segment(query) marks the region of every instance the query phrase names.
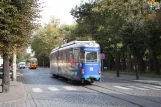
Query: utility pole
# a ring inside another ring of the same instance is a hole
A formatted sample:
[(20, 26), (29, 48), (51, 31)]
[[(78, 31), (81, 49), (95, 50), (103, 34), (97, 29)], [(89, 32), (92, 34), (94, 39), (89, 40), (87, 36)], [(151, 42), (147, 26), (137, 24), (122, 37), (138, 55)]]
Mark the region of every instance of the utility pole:
[(16, 73), (17, 69), (16, 64), (16, 47), (14, 48), (13, 59), (13, 81), (16, 81)]

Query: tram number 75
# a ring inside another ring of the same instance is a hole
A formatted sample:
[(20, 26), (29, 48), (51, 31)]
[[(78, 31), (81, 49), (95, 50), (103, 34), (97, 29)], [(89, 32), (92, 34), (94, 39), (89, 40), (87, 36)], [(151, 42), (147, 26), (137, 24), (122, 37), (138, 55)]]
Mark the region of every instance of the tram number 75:
[(93, 71), (93, 67), (90, 67), (90, 71)]

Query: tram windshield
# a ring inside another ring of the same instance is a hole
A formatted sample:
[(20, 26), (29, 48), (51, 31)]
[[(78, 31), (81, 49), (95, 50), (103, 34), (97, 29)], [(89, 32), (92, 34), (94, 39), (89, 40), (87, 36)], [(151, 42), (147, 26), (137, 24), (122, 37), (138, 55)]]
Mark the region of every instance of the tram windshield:
[(86, 62), (99, 62), (100, 60), (100, 59), (99, 55), (100, 57), (99, 52), (85, 52), (85, 57), (86, 55), (85, 59), (86, 57)]
[(36, 62), (31, 62), (31, 64), (36, 64)]
[(100, 53), (98, 52), (81, 52), (79, 55), (79, 61), (82, 62), (100, 62)]

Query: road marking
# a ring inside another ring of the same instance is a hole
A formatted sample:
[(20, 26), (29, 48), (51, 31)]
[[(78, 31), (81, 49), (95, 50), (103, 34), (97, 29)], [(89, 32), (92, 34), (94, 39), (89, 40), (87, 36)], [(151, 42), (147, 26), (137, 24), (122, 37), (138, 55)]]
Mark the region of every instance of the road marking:
[(44, 92), (39, 88), (33, 88), (31, 89), (35, 92)]
[(155, 90), (161, 90), (161, 89), (159, 89), (151, 87), (145, 86), (140, 86), (142, 87)]
[(147, 89), (138, 87), (132, 86), (128, 86), (128, 87), (141, 90), (149, 90)]
[(153, 87), (161, 89), (161, 86), (153, 86)]
[(113, 87), (122, 89), (127, 90), (131, 90), (133, 89), (121, 86), (113, 86)]
[(68, 90), (77, 90), (77, 89), (72, 87), (66, 86), (67, 87), (62, 87)]
[(58, 91), (60, 90), (54, 87), (48, 87), (49, 90), (54, 91)]

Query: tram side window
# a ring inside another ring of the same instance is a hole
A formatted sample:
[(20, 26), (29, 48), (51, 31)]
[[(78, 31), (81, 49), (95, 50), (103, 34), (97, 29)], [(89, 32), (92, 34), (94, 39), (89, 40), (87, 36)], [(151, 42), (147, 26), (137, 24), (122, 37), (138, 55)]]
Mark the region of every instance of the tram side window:
[(53, 63), (56, 67), (56, 60), (57, 62), (56, 56), (53, 56)]
[(79, 54), (79, 49), (76, 49), (75, 47), (74, 52), (74, 57), (76, 64), (78, 62)]
[(84, 62), (85, 58), (84, 55), (85, 57), (85, 53), (84, 52), (80, 52), (79, 56), (79, 60), (80, 62)]
[(66, 53), (67, 52), (63, 51), (63, 60), (62, 58), (64, 64), (65, 62), (66, 64)]
[(72, 49), (68, 49), (67, 52), (67, 60), (66, 58), (68, 64), (69, 62), (70, 64), (70, 59), (72, 51), (70, 50)]

